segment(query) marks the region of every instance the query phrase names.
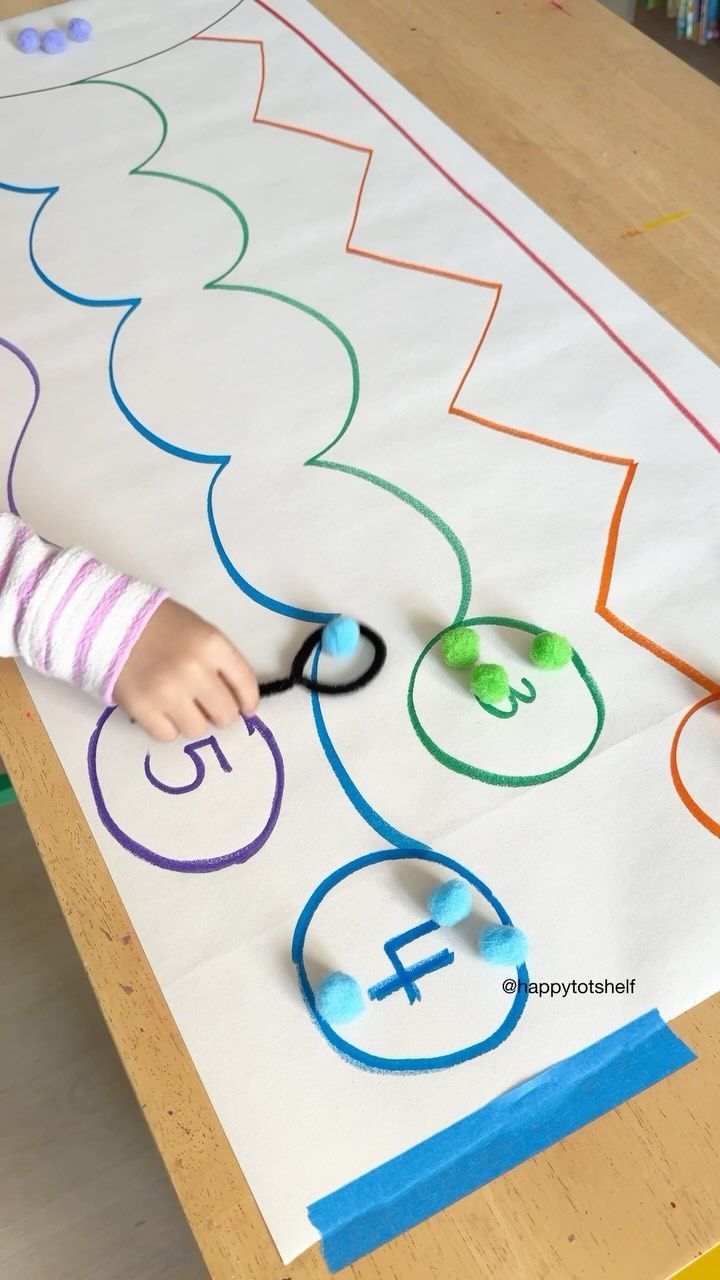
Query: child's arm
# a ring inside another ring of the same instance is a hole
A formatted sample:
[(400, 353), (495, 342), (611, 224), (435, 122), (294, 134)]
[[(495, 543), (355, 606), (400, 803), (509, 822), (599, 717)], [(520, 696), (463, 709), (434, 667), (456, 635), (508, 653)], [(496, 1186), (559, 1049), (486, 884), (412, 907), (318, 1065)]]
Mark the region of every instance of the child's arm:
[(110, 703), (117, 702), (155, 738), (170, 741), (179, 732), (191, 738), (203, 732), (208, 723), (227, 725), (241, 712), (251, 715), (258, 703), (257, 681), (245, 659), (221, 633), (187, 609), (166, 598), (168, 593), (111, 570), (82, 549), (59, 550), (40, 538), (16, 516), (0, 512), (0, 656), (22, 657), (33, 669), (70, 682)]

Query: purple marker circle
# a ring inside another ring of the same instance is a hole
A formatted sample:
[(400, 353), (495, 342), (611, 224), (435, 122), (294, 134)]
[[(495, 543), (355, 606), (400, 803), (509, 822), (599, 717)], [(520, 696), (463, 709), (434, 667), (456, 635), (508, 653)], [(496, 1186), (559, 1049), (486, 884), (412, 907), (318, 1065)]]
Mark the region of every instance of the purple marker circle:
[[(87, 764), (90, 784), (98, 815), (105, 828), (121, 846), (137, 857), (163, 869), (182, 872), (201, 873), (216, 871), (234, 864), (242, 864), (254, 856), (267, 842), (277, 822), (280, 812), (284, 790), (285, 774), (283, 760), (275, 738), (265, 723), (257, 716), (244, 718), (249, 734), (258, 733), (268, 748), (275, 767), (275, 781), (269, 816), (261, 830), (251, 841), (228, 853), (213, 857), (193, 859), (179, 859), (160, 854), (136, 840), (120, 827), (109, 812), (99, 779), (97, 765), (98, 745), (104, 727), (118, 707), (108, 707), (100, 716), (88, 744)], [(182, 787), (179, 793), (191, 789)]]

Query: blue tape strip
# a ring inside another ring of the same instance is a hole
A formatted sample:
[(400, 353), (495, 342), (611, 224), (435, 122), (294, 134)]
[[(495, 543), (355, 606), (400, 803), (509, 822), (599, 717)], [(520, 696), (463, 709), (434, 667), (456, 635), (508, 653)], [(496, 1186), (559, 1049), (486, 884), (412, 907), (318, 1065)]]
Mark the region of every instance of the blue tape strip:
[(696, 1058), (694, 1052), (672, 1032), (655, 1009), (638, 1018), (584, 1050), (551, 1067), (448, 1128), (311, 1205), (307, 1213), (321, 1235), (323, 1250), (330, 1270), (338, 1270), (546, 1148)]

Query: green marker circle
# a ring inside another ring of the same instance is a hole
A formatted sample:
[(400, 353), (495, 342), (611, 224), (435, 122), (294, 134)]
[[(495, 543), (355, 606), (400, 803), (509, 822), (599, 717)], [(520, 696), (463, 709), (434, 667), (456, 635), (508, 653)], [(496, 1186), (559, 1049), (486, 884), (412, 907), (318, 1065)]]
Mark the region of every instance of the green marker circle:
[(427, 731), (421, 722), (415, 703), (415, 689), (418, 673), (425, 659), (446, 634), (458, 626), (500, 626), (525, 633), (532, 638), (548, 630), (531, 623), (498, 616), (479, 616), (461, 619), (437, 633), (422, 650), (413, 668), (408, 688), (407, 703), (410, 720), (419, 739), (437, 761), (453, 771), (491, 784), (505, 786), (533, 786), (554, 780), (569, 772), (583, 762), (594, 748), (603, 729), (605, 718), (605, 707), (602, 695), (593, 677), (578, 654), (573, 650), (571, 663), (590, 695), (595, 709), (595, 726), (590, 740), (580, 753), (569, 761), (546, 772), (528, 775), (500, 773), (471, 764), (445, 750)]

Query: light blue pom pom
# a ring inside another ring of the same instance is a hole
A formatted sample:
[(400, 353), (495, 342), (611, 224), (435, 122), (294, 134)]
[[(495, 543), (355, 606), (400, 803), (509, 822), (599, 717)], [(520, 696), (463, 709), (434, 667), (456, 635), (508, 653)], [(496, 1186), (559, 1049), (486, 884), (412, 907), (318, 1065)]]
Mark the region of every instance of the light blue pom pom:
[(453, 926), (459, 923), (470, 914), (472, 907), (472, 895), (469, 885), (462, 879), (453, 879), (437, 887), (431, 894), (428, 901), (428, 912), (433, 921), (441, 926)]
[(334, 657), (349, 657), (355, 652), (358, 646), (360, 635), (358, 623), (353, 619), (342, 615), (333, 619), (324, 626), (322, 637), (322, 652)]
[(38, 30), (31, 27), (21, 29), (16, 38), (16, 43), (18, 48), (24, 53), (31, 53), (35, 52), (40, 48), (41, 40), (40, 34)]
[(67, 33), (70, 40), (77, 42), (85, 42), (90, 39), (92, 31), (92, 26), (90, 22), (83, 18), (71, 18), (68, 24)]
[(42, 36), (42, 48), (44, 52), (52, 54), (61, 52), (65, 50), (67, 46), (67, 38), (64, 32), (57, 28), (51, 28)]
[(342, 972), (335, 972), (324, 979), (316, 992), (316, 1007), (321, 1018), (333, 1025), (340, 1025), (352, 1021), (363, 1011), (364, 1001), (360, 986), (353, 977)]
[(524, 933), (516, 927), (511, 925), (498, 925), (485, 928), (480, 935), (479, 946), (481, 957), (491, 964), (504, 965), (516, 967), (524, 962), (528, 953), (528, 941)]

